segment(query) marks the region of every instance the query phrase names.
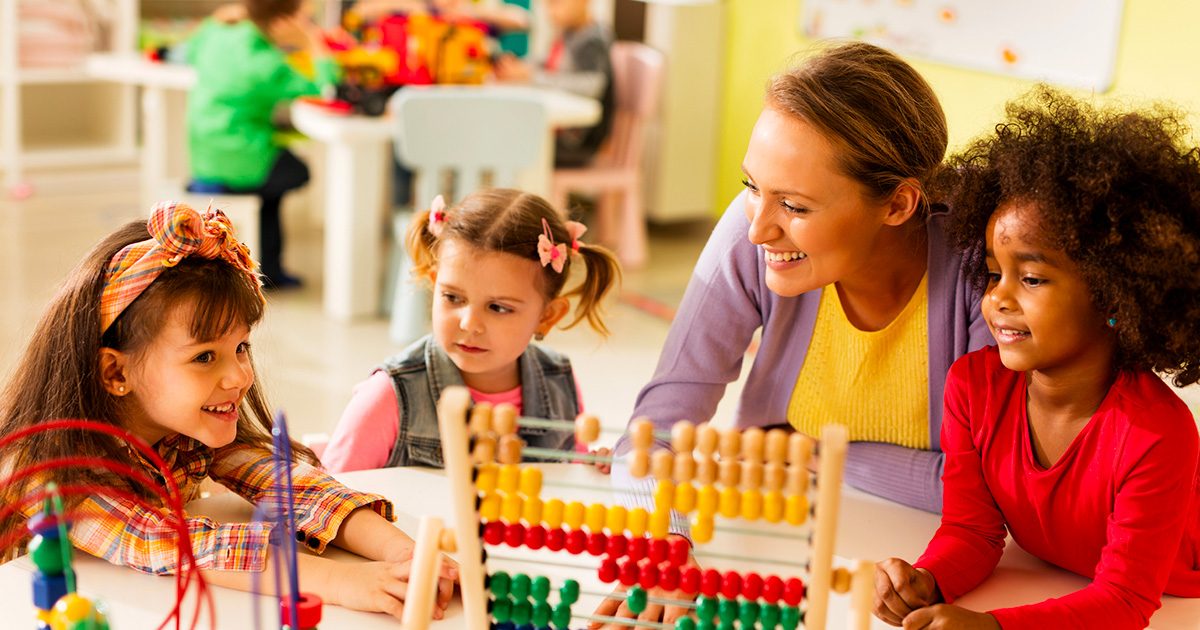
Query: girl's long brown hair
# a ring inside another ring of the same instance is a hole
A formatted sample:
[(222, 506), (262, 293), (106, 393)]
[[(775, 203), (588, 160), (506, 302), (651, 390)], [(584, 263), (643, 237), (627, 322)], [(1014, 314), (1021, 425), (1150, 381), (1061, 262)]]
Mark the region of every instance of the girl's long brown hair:
[[(99, 369), (100, 348), (109, 347), (130, 355), (134, 361), (160, 333), (170, 316), (180, 308), (192, 308), (189, 325), (191, 335), (202, 342), (218, 338), (238, 323), (253, 327), (263, 316), (263, 304), (244, 274), (225, 261), (190, 257), (164, 272), (101, 334), (100, 304), (105, 268), (114, 255), (127, 245), (151, 238), (143, 220), (124, 225), (96, 245), (73, 270), (43, 314), (34, 333), (0, 395), (0, 436), (55, 419), (84, 419), (104, 422), (127, 429), (131, 406), (138, 404), (133, 396), (115, 397), (105, 389)], [(79, 430), (60, 430), (28, 436), (0, 450), (0, 470), (10, 472), (44, 461), (66, 457), (100, 457), (143, 469), (121, 439)], [(251, 386), (239, 409), (238, 431), (233, 445), (251, 445), (271, 450), (272, 414), (258, 382)], [(53, 481), (64, 486), (67, 482), (126, 487), (154, 504), (160, 503), (152, 492), (97, 470), (52, 470), (36, 480), (17, 481), (2, 493), (8, 499), (24, 496), (33, 485)], [(0, 537), (22, 526), (24, 517), (18, 514), (0, 523)], [(317, 463), (312, 451), (293, 441), (292, 449), (298, 459), (313, 464)], [(151, 478), (159, 478), (157, 471), (148, 470)], [(79, 500), (68, 501), (68, 510)]]

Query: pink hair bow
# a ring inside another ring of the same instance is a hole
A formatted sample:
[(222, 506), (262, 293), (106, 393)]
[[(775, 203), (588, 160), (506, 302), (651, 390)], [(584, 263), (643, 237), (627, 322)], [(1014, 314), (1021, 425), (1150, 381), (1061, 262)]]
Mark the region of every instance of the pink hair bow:
[(445, 201), (442, 195), (436, 196), (431, 205), (429, 224), (429, 232), (436, 237), (440, 237), (446, 221)]
[(537, 248), (541, 264), (545, 267), (548, 263), (557, 273), (562, 273), (566, 260), (566, 244), (554, 244), (549, 225), (547, 221), (543, 217), (542, 221), (544, 232), (539, 235)]
[(568, 221), (565, 223), (568, 233), (571, 238), (571, 247), (574, 253), (578, 253), (581, 245), (579, 238), (587, 231), (587, 227), (580, 222), (572, 221)]

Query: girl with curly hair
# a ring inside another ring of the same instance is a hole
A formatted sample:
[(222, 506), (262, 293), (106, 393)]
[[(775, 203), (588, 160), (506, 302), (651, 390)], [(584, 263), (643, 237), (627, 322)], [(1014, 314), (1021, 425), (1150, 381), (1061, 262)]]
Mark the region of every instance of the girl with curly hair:
[[(985, 291), (981, 310), (998, 344), (966, 355), (954, 363), (947, 378), (942, 443), (945, 458), (943, 522), (915, 567), (895, 557), (880, 564), (877, 574), (876, 616), (906, 628), (1145, 628), (1164, 594), (1200, 598), (1200, 441), (1192, 414), (1159, 375), (1182, 387), (1200, 381), (1200, 152), (1184, 145), (1188, 134), (1183, 115), (1161, 106), (1140, 112), (1095, 108), (1043, 86), (1007, 108), (1008, 119), (951, 161), (935, 182), (956, 209), (947, 233), (973, 264), (973, 273)], [(1024, 549), (1046, 561), (1092, 579), (1091, 585), (1067, 596), (1029, 605), (977, 613), (950, 604), (989, 576), (1002, 554), (1006, 529)]]

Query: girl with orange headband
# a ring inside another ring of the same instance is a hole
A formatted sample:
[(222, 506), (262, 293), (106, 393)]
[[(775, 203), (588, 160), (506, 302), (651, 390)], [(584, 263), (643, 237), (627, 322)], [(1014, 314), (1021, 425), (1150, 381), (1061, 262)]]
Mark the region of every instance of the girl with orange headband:
[[(164, 201), (154, 207), (148, 222), (131, 222), (103, 239), (75, 268), (46, 311), (0, 399), (0, 438), (54, 419), (85, 419), (110, 423), (147, 442), (167, 462), (184, 501), (198, 497), (200, 482), (210, 478), (263, 508), (277, 507), (282, 497), (274, 488), (271, 466), (271, 417), (265, 396), (255, 381), (249, 338), (265, 309), (255, 264), (219, 210), (200, 213), (185, 205)], [(249, 590), (253, 572), (265, 571), (274, 561), (268, 541), (279, 536), (293, 536), (319, 554), (331, 543), (377, 562), (349, 565), (301, 553), (297, 566), (306, 590), (333, 604), (400, 616), (414, 541), (393, 525), (393, 506), (382, 497), (350, 490), (316, 468), (311, 450), (293, 443), (296, 532), (274, 532), (270, 523), (218, 523), (206, 518), (188, 518), (186, 524), (197, 565), (208, 583)], [(11, 502), (48, 483), (95, 485), (95, 493), (67, 498), (74, 546), (93, 555), (146, 573), (173, 574), (181, 570), (175, 552), (177, 525), (159, 498), (163, 491), (93, 469), (53, 468), (24, 479), (12, 473), (67, 456), (101, 458), (143, 471), (161, 486), (167, 481), (129, 442), (113, 436), (66, 429), (29, 435), (0, 448), (0, 465), (10, 479), (4, 498)], [(443, 616), (458, 570), (447, 565), (441, 576), (436, 618)], [(11, 540), (29, 513), (0, 520), (0, 540)], [(0, 550), (10, 559), (20, 546)]]

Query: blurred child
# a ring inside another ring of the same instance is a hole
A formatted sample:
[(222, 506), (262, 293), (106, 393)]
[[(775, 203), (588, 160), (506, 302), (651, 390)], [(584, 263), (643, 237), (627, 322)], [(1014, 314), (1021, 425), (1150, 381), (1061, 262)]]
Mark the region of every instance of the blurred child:
[(556, 134), (555, 159), (556, 165), (565, 167), (584, 166), (594, 157), (611, 128), (615, 105), (613, 86), (613, 71), (610, 54), (613, 39), (611, 34), (591, 17), (588, 0), (546, 0), (545, 4), (551, 21), (559, 31), (546, 58), (536, 69), (510, 55), (502, 55), (495, 64), (495, 76), (502, 81), (531, 82), (537, 85), (549, 86), (599, 100), (602, 105), (602, 118), (594, 127), (559, 130)]
[[(896, 557), (880, 564), (877, 574), (876, 616), (904, 628), (979, 628), (1144, 629), (1164, 594), (1200, 598), (1200, 471), (1197, 426), (1188, 408), (1156, 374), (1170, 376), (1180, 388), (1200, 380), (1200, 153), (1188, 146), (1183, 115), (1161, 108), (1141, 112), (1101, 111), (1044, 87), (1008, 107), (1008, 119), (992, 135), (974, 142), (946, 171), (953, 224), (949, 232), (959, 248), (975, 255), (975, 276), (986, 289), (981, 310), (998, 344), (966, 355), (954, 363), (947, 378), (941, 443), (945, 454), (943, 523), (915, 567)], [(1002, 554), (1006, 530), (1020, 546), (1043, 560), (1092, 579), (1090, 586), (1060, 598), (980, 614), (950, 604), (990, 575)]]
[[(155, 205), (149, 220), (130, 223), (103, 239), (74, 270), (48, 308), (0, 400), (0, 435), (6, 436), (52, 419), (90, 419), (126, 429), (152, 446), (168, 464), (185, 502), (197, 497), (203, 480), (213, 480), (268, 510), (283, 498), (273, 485), (269, 407), (255, 376), (249, 341), (251, 330), (262, 319), (264, 303), (252, 260), (219, 210), (202, 214), (185, 205), (165, 202)], [(312, 451), (293, 443), (297, 532), (288, 532), (319, 554), (331, 543), (377, 562), (348, 565), (305, 553), (297, 558), (301, 582), (324, 601), (350, 608), (399, 615), (415, 542), (392, 524), (394, 507), (381, 496), (352, 491), (316, 468)], [(94, 494), (65, 498), (74, 517), (70, 535), (75, 547), (113, 563), (156, 575), (179, 572), (172, 516), (151, 488), (100, 470), (53, 468), (8, 486), (5, 497), (10, 504), (47, 482), (95, 485)], [(270, 553), (271, 525), (263, 523), (217, 523), (207, 518), (188, 518), (186, 524), (198, 566), (208, 583), (249, 590), (252, 572), (266, 571), (276, 560)], [(75, 430), (35, 434), (0, 449), (0, 466), (9, 471), (68, 456), (102, 458), (141, 471), (167, 488), (158, 470), (123, 440), (103, 434)], [(442, 573), (435, 618), (443, 616), (458, 571), (451, 567)], [(0, 537), (20, 529), (35, 506), (0, 523)], [(150, 508), (120, 493), (143, 497)]]
[[(433, 332), (384, 362), (366, 381), (358, 385), (322, 458), (329, 471), (339, 471), (410, 465), (443, 466), (435, 405), (445, 387), (465, 384), (475, 402), (510, 403), (526, 416), (573, 421), (581, 410), (581, 400), (569, 358), (530, 341), (543, 338), (572, 309), (568, 298), (579, 297), (576, 314), (567, 329), (585, 319), (596, 332), (608, 335), (600, 315), (601, 302), (621, 276), (619, 267), (609, 250), (580, 242), (583, 225), (563, 219), (558, 210), (536, 195), (505, 189), (486, 189), (471, 194), (454, 208), (446, 209), (439, 196), (431, 209), (416, 215), (406, 238), (417, 277), (428, 277), (433, 285)], [(517, 433), (530, 446), (561, 450), (574, 448), (574, 431), (520, 427)], [(582, 264), (583, 279), (578, 286), (565, 290), (570, 272)]]
[[(275, 144), (272, 116), (278, 106), (301, 96), (319, 94), (324, 87), (336, 85), (338, 69), (317, 27), (302, 9), (302, 0), (243, 0), (242, 6), (225, 6), (206, 21), (188, 43), (188, 62), (196, 68), (198, 82), (189, 94), (187, 123), (193, 183), (188, 189), (196, 193), (258, 193), (262, 201), (260, 224), (261, 252), (255, 252), (268, 287), (282, 288), (301, 284), (298, 279), (284, 272), (282, 265), (283, 236), (280, 218), (280, 205), (284, 194), (305, 184), (309, 178), (308, 168), (293, 153)], [(314, 77), (309, 80), (287, 63), (283, 49), (306, 51), (313, 61)]]

